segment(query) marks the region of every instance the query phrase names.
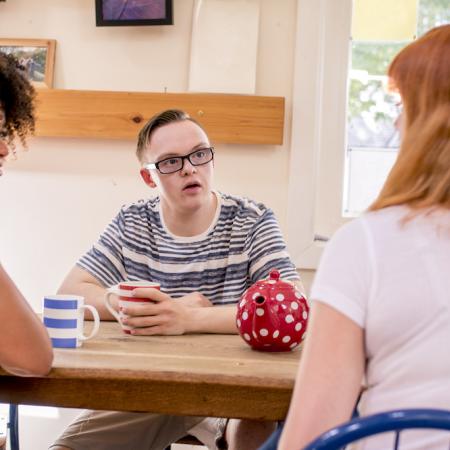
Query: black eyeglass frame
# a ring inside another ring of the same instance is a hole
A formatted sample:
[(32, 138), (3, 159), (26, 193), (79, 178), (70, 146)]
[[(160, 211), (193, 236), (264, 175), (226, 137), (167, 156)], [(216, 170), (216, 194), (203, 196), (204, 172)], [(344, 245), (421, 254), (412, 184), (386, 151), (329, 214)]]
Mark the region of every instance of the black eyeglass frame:
[[(154, 163), (148, 163), (143, 166), (148, 170), (158, 170), (162, 175), (171, 174), (177, 172), (183, 169), (185, 160), (189, 161), (191, 165), (195, 166), (199, 166), (207, 164), (214, 159), (214, 146), (208, 147), (202, 147), (195, 150), (186, 155), (182, 156), (173, 156), (159, 161)], [(178, 169), (171, 172), (162, 172), (159, 167), (160, 164), (164, 162), (172, 159), (176, 159), (181, 160), (181, 167)], [(190, 157), (196, 153), (203, 150), (209, 150), (211, 153), (211, 157), (209, 160), (199, 164), (192, 161)]]

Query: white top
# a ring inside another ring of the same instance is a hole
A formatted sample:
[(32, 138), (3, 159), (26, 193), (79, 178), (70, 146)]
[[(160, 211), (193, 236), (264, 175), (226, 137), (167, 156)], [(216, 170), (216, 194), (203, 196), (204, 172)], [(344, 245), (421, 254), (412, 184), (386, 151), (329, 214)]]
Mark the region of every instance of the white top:
[[(328, 304), (348, 317), (364, 329), (367, 360), (366, 379), (367, 389), (363, 394), (360, 405), (361, 416), (394, 409), (424, 407), (450, 409), (450, 211), (437, 211), (427, 216), (422, 214), (405, 223), (401, 221), (411, 211), (405, 207), (392, 207), (368, 213), (341, 228), (328, 243), (320, 264), (311, 293), (311, 299)], [(450, 433), (438, 431), (411, 431), (402, 433), (400, 449), (449, 448)], [(393, 436), (389, 433), (373, 444), (368, 443), (364, 448), (390, 448)], [(432, 444), (433, 436), (438, 436), (440, 443)]]

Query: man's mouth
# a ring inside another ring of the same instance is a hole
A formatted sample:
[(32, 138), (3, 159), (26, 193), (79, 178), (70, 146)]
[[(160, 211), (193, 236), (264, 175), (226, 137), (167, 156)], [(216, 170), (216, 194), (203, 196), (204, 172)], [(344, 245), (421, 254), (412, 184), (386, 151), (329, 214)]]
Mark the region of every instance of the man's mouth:
[(194, 189), (199, 188), (201, 187), (200, 183), (194, 182), (188, 184), (183, 187), (183, 191), (190, 190)]

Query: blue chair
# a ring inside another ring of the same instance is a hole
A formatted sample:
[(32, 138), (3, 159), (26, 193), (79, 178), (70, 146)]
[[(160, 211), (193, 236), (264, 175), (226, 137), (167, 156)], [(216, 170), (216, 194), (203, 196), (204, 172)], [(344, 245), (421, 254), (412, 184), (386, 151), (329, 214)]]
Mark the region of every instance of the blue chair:
[(280, 437), (283, 430), (283, 425), (279, 426), (265, 442), (262, 446), (260, 446), (258, 450), (276, 450), (277, 448)]
[[(258, 450), (276, 450), (277, 448), (280, 437), (283, 430), (284, 425), (284, 421), (282, 422), (278, 422), (278, 426), (277, 428), (272, 434)], [(352, 414), (352, 419), (355, 419), (359, 417), (359, 412), (358, 414), (357, 406), (355, 406), (355, 407)], [(359, 395), (356, 405), (358, 404), (360, 397)]]
[(395, 433), (394, 450), (399, 449), (400, 437), (401, 431), (407, 429), (437, 429), (450, 431), (450, 411), (434, 409), (408, 409), (385, 412), (355, 419), (345, 423), (324, 433), (303, 449), (306, 450), (336, 450), (341, 448), (348, 444), (373, 435), (391, 431)]
[(10, 404), (9, 411), (9, 424), (8, 424), (10, 436), (10, 450), (19, 450), (19, 430), (18, 409), (18, 405), (14, 404)]

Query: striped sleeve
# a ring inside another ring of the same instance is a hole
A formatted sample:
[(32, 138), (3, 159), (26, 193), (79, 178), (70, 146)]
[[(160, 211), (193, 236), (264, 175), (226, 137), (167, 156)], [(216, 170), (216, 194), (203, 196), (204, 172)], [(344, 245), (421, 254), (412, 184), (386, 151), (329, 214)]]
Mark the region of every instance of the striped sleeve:
[(276, 218), (270, 209), (266, 209), (255, 223), (247, 238), (246, 249), (249, 256), (249, 275), (253, 283), (263, 278), (266, 278), (271, 270), (275, 269), (279, 270), (282, 278), (293, 280), (299, 280), (300, 278), (289, 256)]
[(98, 240), (93, 246), (76, 264), (87, 271), (101, 282), (105, 286), (111, 286), (127, 279), (126, 273), (123, 260), (123, 237), (124, 225), (123, 208), (107, 227)]

